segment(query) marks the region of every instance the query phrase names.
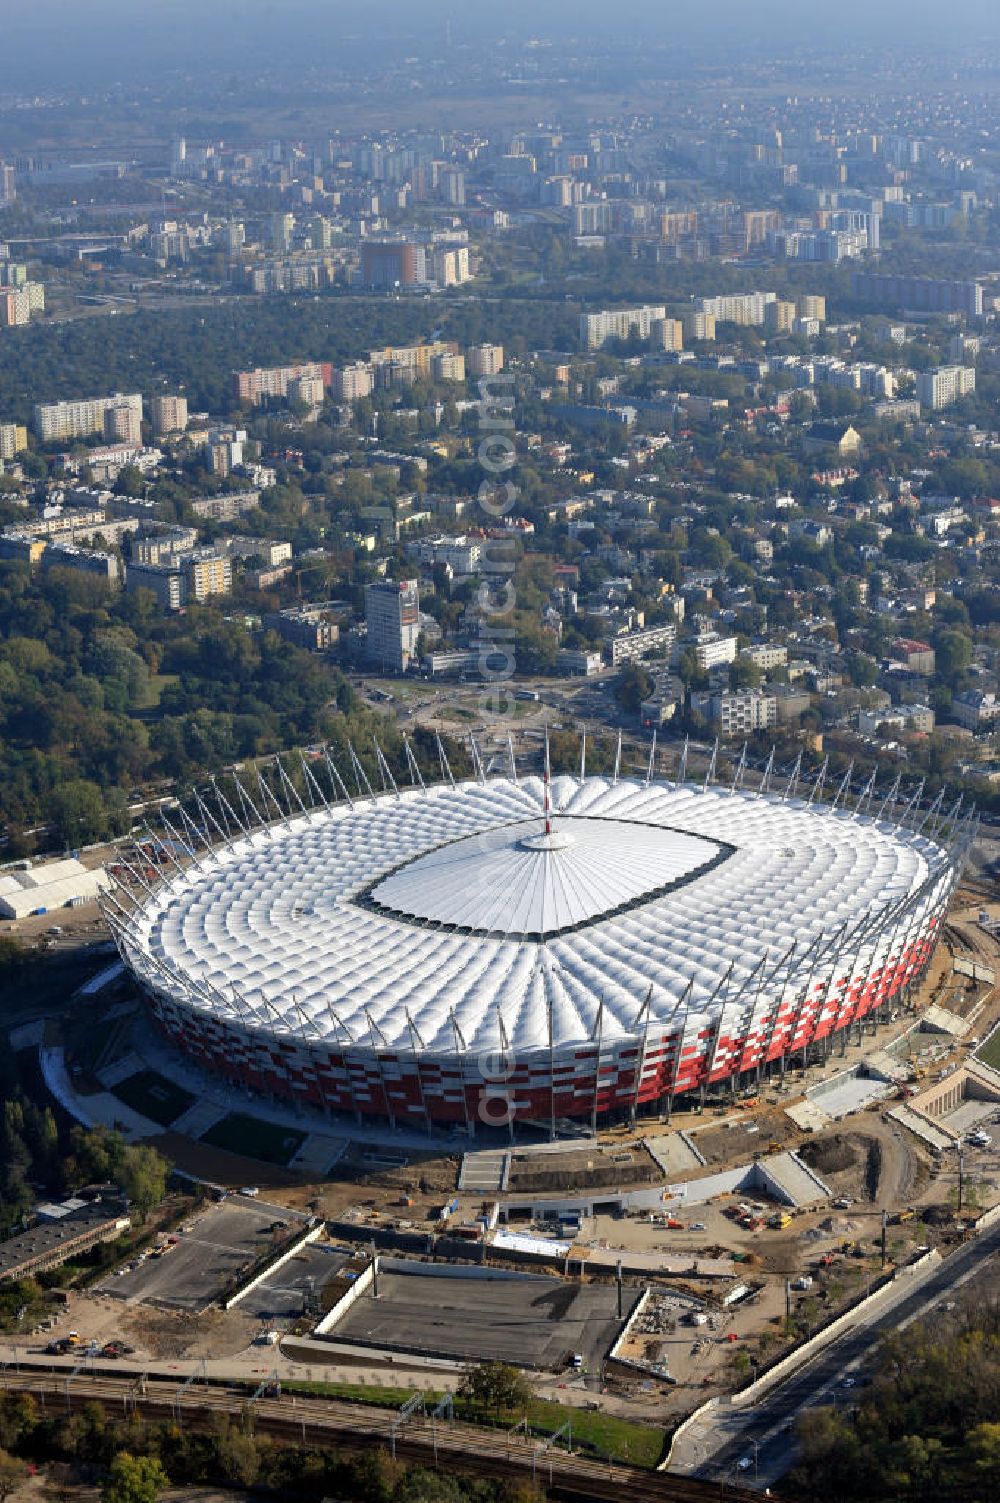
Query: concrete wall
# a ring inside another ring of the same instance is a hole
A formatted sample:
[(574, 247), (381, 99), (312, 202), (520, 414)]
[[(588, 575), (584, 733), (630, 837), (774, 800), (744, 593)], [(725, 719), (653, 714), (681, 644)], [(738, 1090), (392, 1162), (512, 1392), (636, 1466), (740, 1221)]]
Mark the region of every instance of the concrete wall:
[(303, 1235), (292, 1242), (272, 1261), (256, 1275), (223, 1302), (223, 1309), (227, 1310), (231, 1309), (268, 1278), (279, 1268), (291, 1259), (305, 1246), (317, 1240), (323, 1231), (323, 1223), (319, 1223), (305, 1231)]

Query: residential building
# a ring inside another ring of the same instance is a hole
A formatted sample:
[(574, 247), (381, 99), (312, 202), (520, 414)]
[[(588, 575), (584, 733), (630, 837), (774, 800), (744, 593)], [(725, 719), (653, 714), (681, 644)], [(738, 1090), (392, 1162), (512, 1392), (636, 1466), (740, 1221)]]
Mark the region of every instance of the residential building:
[(321, 604), (306, 604), (281, 610), (267, 615), (264, 622), (265, 627), (276, 632), (285, 640), (308, 651), (327, 651), (336, 645), (339, 639), (339, 625), (330, 615), (331, 603)]
[(27, 428), (21, 425), (9, 423), (0, 423), (0, 461), (12, 460), (27, 448)]
[(586, 349), (599, 349), (611, 339), (626, 340), (634, 336), (644, 341), (650, 340), (653, 322), (666, 320), (666, 309), (664, 305), (641, 305), (617, 310), (604, 310), (591, 314), (582, 314), (580, 320), (580, 341)]
[(714, 313), (693, 310), (684, 312), (682, 319), (683, 336), (690, 341), (698, 341), (711, 342), (716, 339), (716, 318)]
[(234, 373), (234, 387), (237, 398), (252, 405), (260, 405), (269, 398), (287, 398), (290, 384), (305, 377), (315, 377), (321, 379), (325, 387), (330, 387), (333, 379), (333, 368), (330, 362), (305, 362), (282, 367), (260, 368)]
[(502, 345), (489, 343), (468, 347), (465, 354), (467, 374), (471, 377), (479, 378), (493, 376), (500, 373), (504, 365), (504, 349)]
[(188, 423), (188, 404), (185, 396), (161, 394), (152, 397), (150, 403), (150, 415), (154, 437), (160, 437), (184, 432)]
[(117, 555), (101, 551), (79, 548), (65, 542), (49, 543), (41, 556), (42, 569), (62, 568), (97, 576), (116, 588), (121, 583), (121, 566)]
[(232, 589), (232, 563), (227, 556), (210, 550), (194, 552), (181, 560), (181, 568), (184, 580), (186, 600), (201, 603), (211, 598), (230, 594)]
[(232, 521), (249, 511), (256, 509), (260, 503), (260, 492), (256, 490), (225, 493), (214, 496), (198, 498), (188, 503), (190, 511), (196, 516), (206, 519), (223, 522)]
[(769, 292), (752, 292), (740, 294), (732, 294), (713, 297), (700, 297), (695, 300), (694, 311), (712, 315), (718, 321), (729, 322), (744, 326), (759, 326), (764, 324), (768, 305), (777, 301), (776, 294)]
[(34, 411), (35, 428), (42, 442), (64, 441), (99, 433), (111, 441), (141, 444), (142, 398), (139, 393), (124, 395), (117, 393), (109, 397), (35, 405)]
[(854, 296), (867, 302), (917, 311), (963, 314), (977, 319), (983, 315), (983, 285), (979, 282), (864, 272), (853, 272), (852, 283)]
[(976, 372), (973, 366), (942, 366), (918, 374), (916, 382), (916, 394), (922, 408), (937, 410), (951, 405), (965, 396), (974, 393), (976, 388)]
[(738, 647), (738, 639), (733, 636), (723, 636), (714, 632), (705, 632), (690, 642), (679, 644), (679, 652), (689, 648), (694, 649), (698, 672), (704, 674), (717, 667), (726, 666), (735, 661)]
[(740, 655), (764, 671), (787, 665), (788, 655), (787, 647), (781, 644), (765, 643), (757, 643), (748, 648)]
[(894, 661), (903, 663), (910, 672), (925, 676), (933, 676), (935, 669), (936, 657), (933, 647), (928, 643), (911, 639), (897, 638), (891, 645), (891, 656)]
[(953, 697), (951, 707), (952, 716), (957, 723), (972, 731), (978, 731), (992, 727), (1000, 721), (1000, 696), (994, 691), (987, 691), (972, 689)]
[(704, 716), (723, 738), (749, 734), (773, 726), (777, 720), (777, 702), (774, 695), (757, 690), (746, 689), (737, 691), (727, 690), (717, 693), (696, 691), (691, 694), (691, 709)]
[(650, 342), (652, 348), (673, 351), (679, 351), (683, 349), (683, 324), (681, 320), (668, 318), (654, 320), (651, 327)]
[(371, 395), (374, 383), (373, 373), (369, 365), (363, 362), (356, 362), (333, 371), (332, 386), (332, 397), (339, 402), (354, 403)]
[(673, 622), (621, 633), (610, 638), (605, 649), (608, 661), (615, 667), (627, 662), (639, 661), (652, 652), (669, 655), (674, 646), (676, 635), (676, 626)]
[(179, 562), (145, 563), (132, 561), (127, 564), (125, 580), (126, 594), (135, 594), (139, 589), (151, 590), (160, 609), (167, 611), (178, 611), (183, 608), (186, 598), (184, 577)]
[(388, 289), (397, 286), (410, 286), (427, 281), (426, 254), (422, 246), (406, 241), (368, 240), (361, 246), (360, 279), (363, 284), (371, 287)]
[(417, 579), (406, 579), (380, 581), (367, 586), (365, 592), (365, 616), (367, 628), (366, 656), (370, 662), (388, 671), (405, 672), (414, 660), (420, 628), (419, 592)]

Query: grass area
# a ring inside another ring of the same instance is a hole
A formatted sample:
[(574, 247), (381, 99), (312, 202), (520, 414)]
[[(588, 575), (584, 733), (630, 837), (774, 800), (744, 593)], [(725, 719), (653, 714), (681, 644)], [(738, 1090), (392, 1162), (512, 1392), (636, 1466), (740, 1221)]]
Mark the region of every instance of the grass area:
[(976, 1052), (976, 1057), (989, 1066), (1000, 1071), (1000, 1027), (991, 1033)]
[(162, 1126), (167, 1127), (194, 1103), (195, 1096), (153, 1070), (144, 1070), (126, 1078), (113, 1087), (113, 1094), (128, 1106)]
[(467, 722), (478, 718), (474, 711), (458, 705), (446, 705), (433, 711), (440, 719)]
[(135, 709), (148, 711), (158, 709), (160, 705), (162, 695), (165, 689), (180, 682), (178, 674), (155, 674), (149, 676), (146, 690), (141, 700), (135, 703)]
[(230, 1113), (203, 1134), (201, 1141), (209, 1145), (283, 1167), (287, 1166), (298, 1151), (307, 1136), (305, 1132), (260, 1120), (242, 1113)]
[[(665, 1435), (662, 1429), (597, 1411), (577, 1409), (551, 1401), (535, 1398), (528, 1405), (527, 1416), (532, 1433), (538, 1435), (554, 1434), (571, 1419), (574, 1449), (587, 1449), (597, 1455), (649, 1469), (655, 1468), (663, 1453)], [(282, 1382), (283, 1391), (328, 1396), (397, 1410), (413, 1394), (411, 1389), (340, 1383), (306, 1382)], [(459, 1402), (455, 1405), (456, 1418), (476, 1421), (476, 1416)], [(496, 1428), (507, 1429), (517, 1423), (522, 1415), (503, 1416)], [(442, 1395), (438, 1392), (424, 1395), (427, 1402), (434, 1402)]]

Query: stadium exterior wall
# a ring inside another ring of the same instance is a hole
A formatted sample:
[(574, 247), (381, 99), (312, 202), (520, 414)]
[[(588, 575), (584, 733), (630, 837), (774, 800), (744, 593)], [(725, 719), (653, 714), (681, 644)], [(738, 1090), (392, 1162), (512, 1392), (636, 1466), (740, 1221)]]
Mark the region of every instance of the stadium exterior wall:
[[(750, 1086), (794, 1056), (804, 1057), (889, 1007), (921, 978), (931, 958), (961, 869), (963, 842), (971, 840), (975, 824), (968, 820), (938, 852), (921, 885), (887, 907), (875, 907), (817, 939), (801, 954), (792, 949), (769, 971), (767, 957), (734, 996), (723, 980), (708, 1002), (685, 1009), (682, 996), (669, 1019), (652, 1020), (648, 1006), (639, 1008), (634, 1029), (605, 1037), (599, 1018), (592, 1035), (569, 1043), (480, 1053), (473, 1049), (441, 1050), (319, 1038), (245, 1021), (207, 979), (192, 983), (137, 944), (134, 914), (153, 895), (153, 872), (130, 871), (132, 891), (108, 897), (103, 908), (125, 964), (148, 999), (152, 1016), (165, 1035), (200, 1064), (246, 1089), (333, 1113), (378, 1118), (413, 1128), (453, 1124), (472, 1132), (527, 1122), (555, 1127), (558, 1120), (629, 1121), (639, 1115), (669, 1115), (677, 1098), (723, 1086)], [(202, 803), (202, 829), (212, 818)], [(187, 854), (199, 865), (193, 845)]]
[(651, 1029), (645, 1035), (519, 1057), (501, 1078), (483, 1075), (476, 1055), (431, 1056), (397, 1050), (378, 1051), (366, 1046), (334, 1048), (247, 1029), (183, 1005), (141, 980), (159, 1028), (182, 1050), (203, 1065), (245, 1088), (321, 1109), (384, 1118), (402, 1125), (458, 1124), (505, 1127), (509, 1118), (545, 1122), (558, 1118), (627, 1118), (637, 1112), (668, 1109), (677, 1096), (748, 1075), (827, 1040), (874, 1014), (921, 978), (933, 952), (952, 883), (937, 883), (933, 892), (853, 952), (840, 954), (824, 976), (809, 975), (803, 988), (785, 992), (775, 1004), (754, 1008), (745, 1030), (728, 1034), (704, 1015), (692, 1015), (676, 1030)]

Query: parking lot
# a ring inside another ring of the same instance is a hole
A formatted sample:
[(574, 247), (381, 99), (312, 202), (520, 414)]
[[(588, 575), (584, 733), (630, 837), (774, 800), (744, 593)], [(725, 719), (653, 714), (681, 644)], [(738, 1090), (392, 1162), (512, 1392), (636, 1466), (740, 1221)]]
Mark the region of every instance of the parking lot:
[(305, 1247), (247, 1295), (240, 1303), (241, 1311), (277, 1328), (293, 1321), (312, 1308), (318, 1313), (317, 1302), (322, 1289), (349, 1261), (350, 1253), (320, 1244)]
[(159, 1256), (152, 1254), (122, 1273), (113, 1274), (100, 1283), (99, 1292), (132, 1304), (143, 1303), (163, 1309), (198, 1314), (216, 1300), (236, 1275), (264, 1252), (271, 1242), (271, 1226), (280, 1219), (289, 1229), (304, 1219), (286, 1208), (232, 1196), (224, 1202), (205, 1208), (185, 1223), (174, 1242)]
[[(379, 1295), (376, 1300), (369, 1289), (345, 1314), (331, 1335), (336, 1339), (463, 1359), (492, 1359), (543, 1370), (559, 1370), (570, 1353), (581, 1353), (587, 1370), (595, 1371), (619, 1332), (616, 1289), (592, 1284), (584, 1285), (552, 1278), (517, 1275), (496, 1279), (473, 1279), (382, 1271), (379, 1278)], [(639, 1291), (625, 1290), (624, 1306), (626, 1318), (637, 1299)]]

